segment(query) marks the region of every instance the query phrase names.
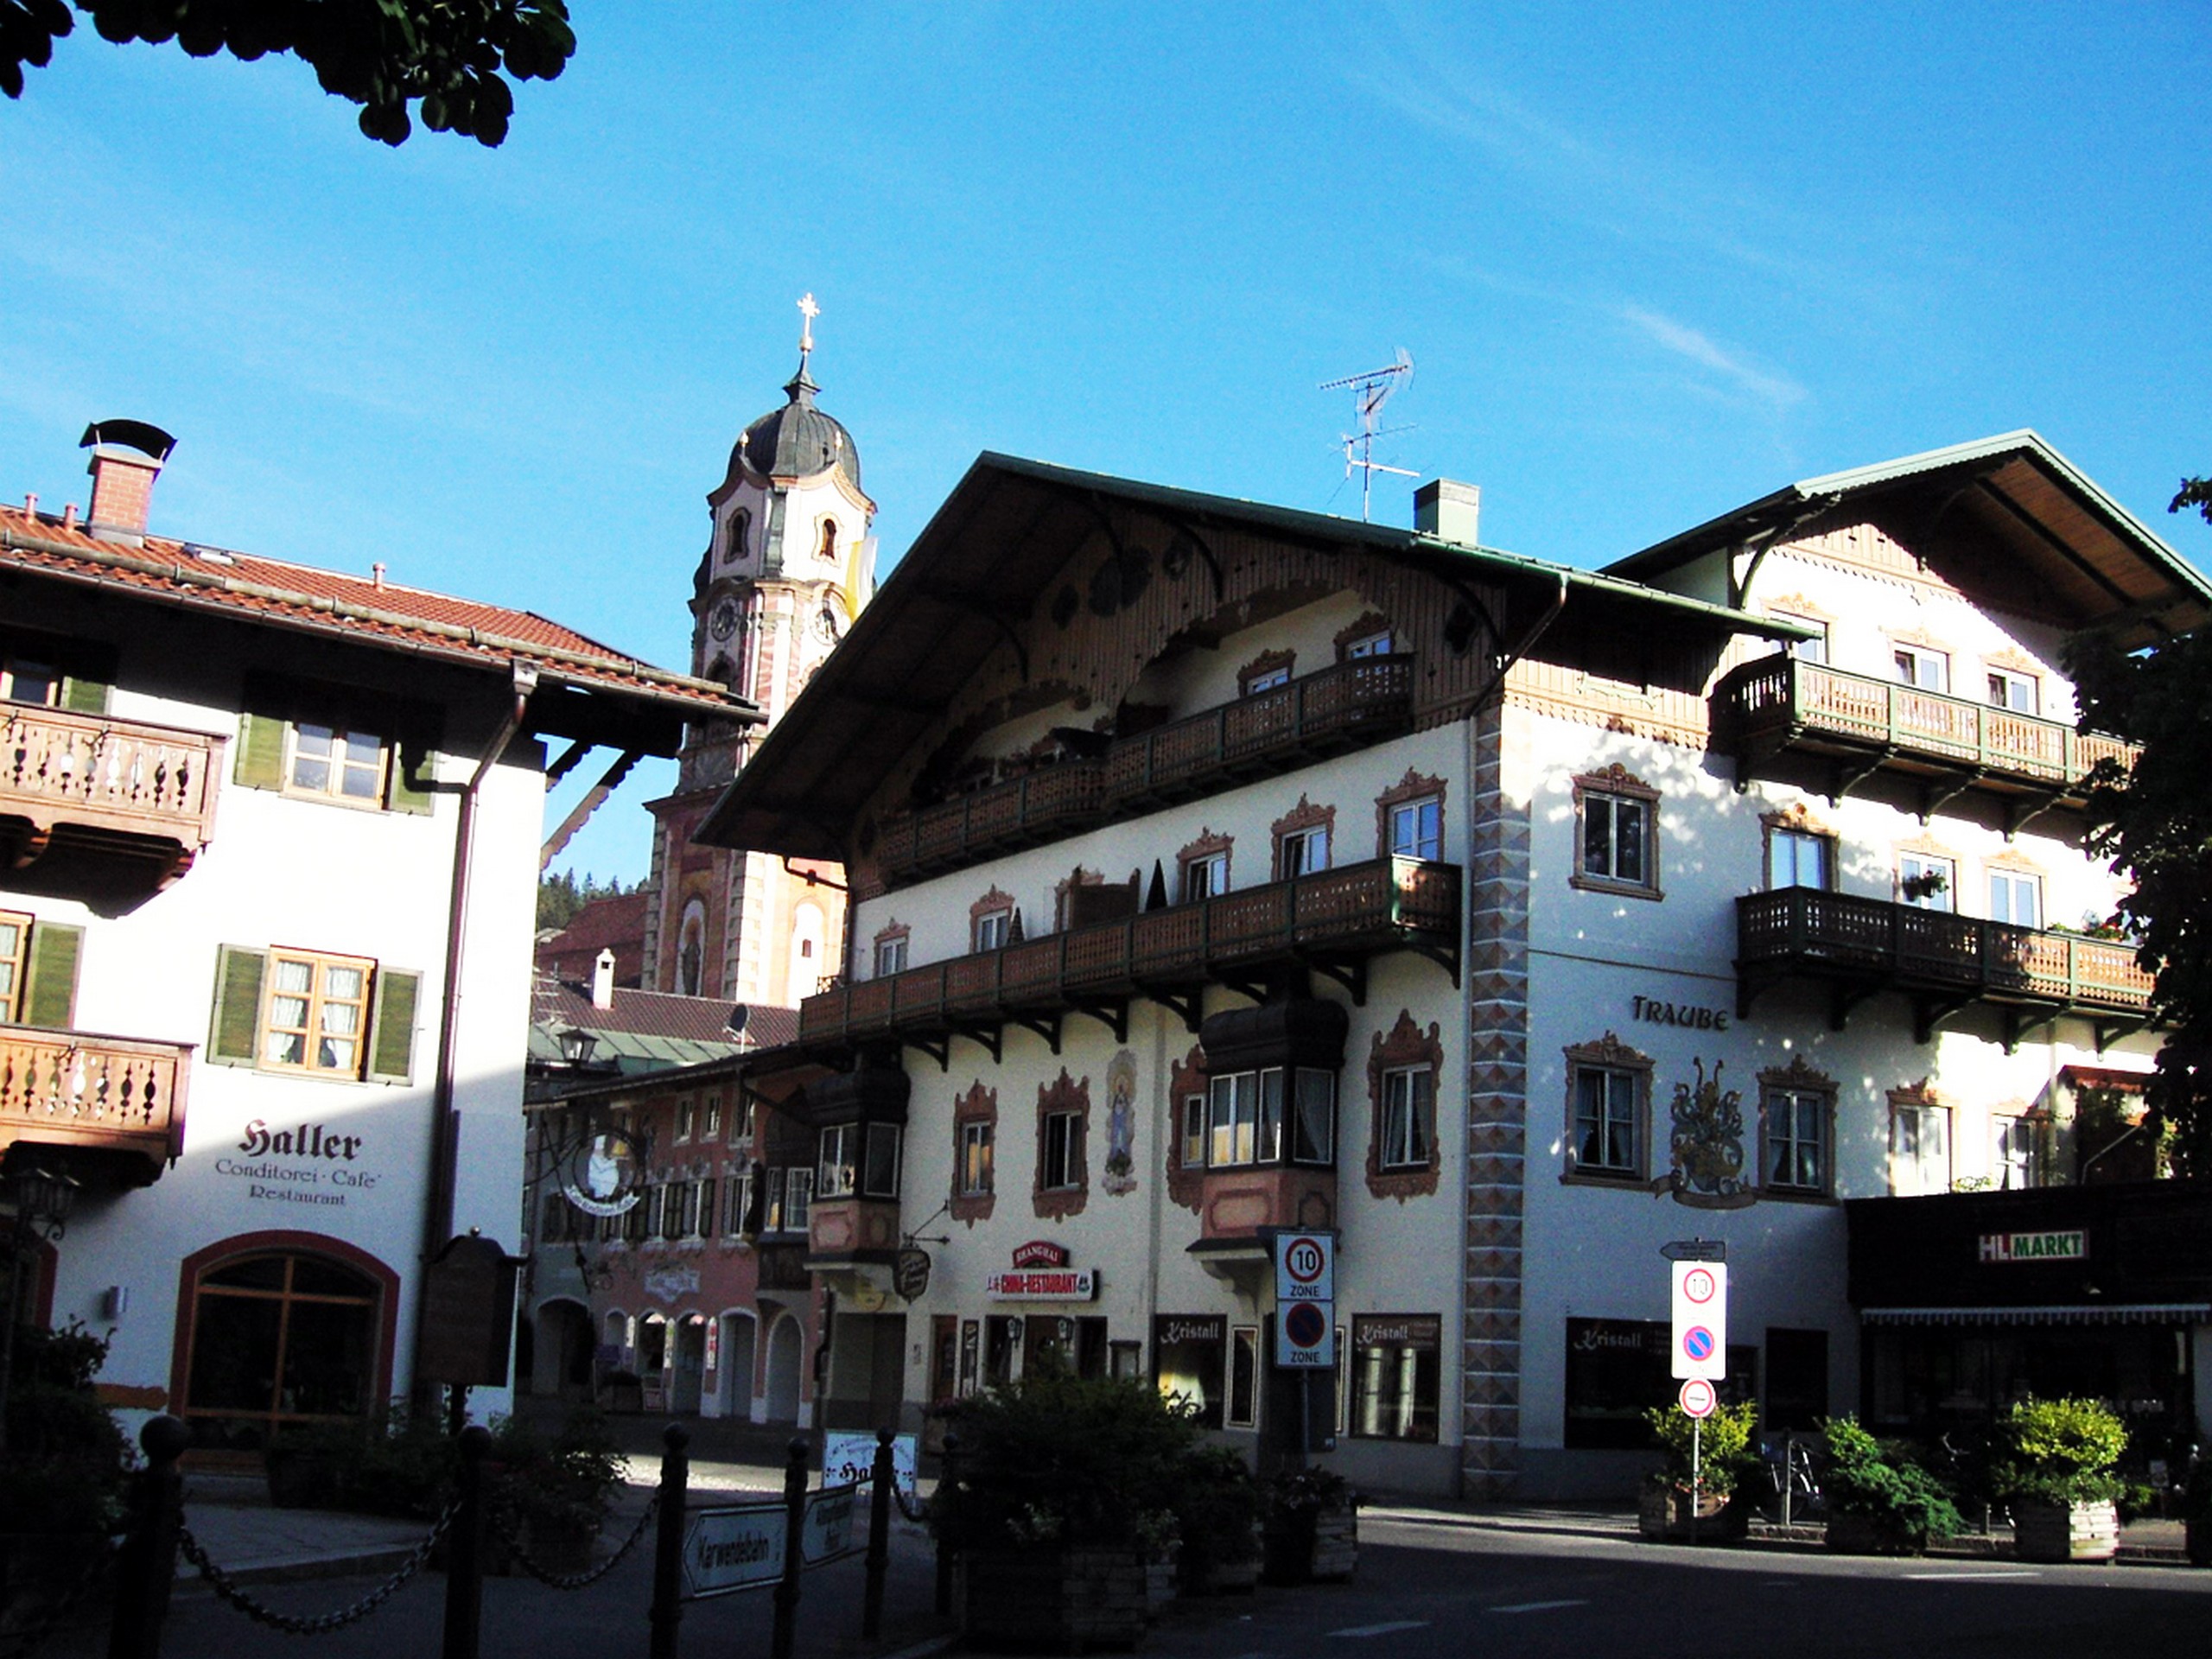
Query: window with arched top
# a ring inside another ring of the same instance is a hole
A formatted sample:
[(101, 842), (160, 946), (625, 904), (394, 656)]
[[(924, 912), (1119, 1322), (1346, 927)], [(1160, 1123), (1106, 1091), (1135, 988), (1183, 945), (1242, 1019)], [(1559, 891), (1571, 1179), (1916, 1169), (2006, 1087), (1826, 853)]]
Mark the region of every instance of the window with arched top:
[(835, 563), (840, 557), (839, 529), (835, 518), (824, 518), (822, 522), (819, 556), (826, 562)]
[(679, 929), (676, 966), (678, 992), (686, 995), (701, 995), (704, 966), (705, 907), (702, 901), (695, 898), (685, 906)]
[(725, 563), (735, 563), (745, 557), (749, 548), (750, 531), (750, 513), (740, 508), (730, 516), (724, 554)]
[(254, 1452), (283, 1434), (322, 1423), (364, 1421), (383, 1406), (390, 1376), (390, 1313), (397, 1289), (396, 1274), (365, 1254), (318, 1237), (310, 1249), (287, 1235), (262, 1235), (202, 1251), (183, 1263), (184, 1316), (180, 1321), (180, 1414), (191, 1428), (196, 1446)]

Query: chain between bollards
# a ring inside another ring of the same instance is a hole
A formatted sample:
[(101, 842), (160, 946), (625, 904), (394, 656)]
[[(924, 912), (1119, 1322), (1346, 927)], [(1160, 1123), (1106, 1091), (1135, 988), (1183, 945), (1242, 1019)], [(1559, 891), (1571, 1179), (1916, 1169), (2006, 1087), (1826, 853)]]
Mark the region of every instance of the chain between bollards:
[(690, 1430), (682, 1424), (671, 1422), (663, 1430), (664, 1451), (658, 1501), (658, 1512), (654, 1561), (653, 1594), (650, 1614), (649, 1659), (677, 1659), (679, 1628), (682, 1617), (682, 1554), (687, 1515)]
[(176, 1465), (190, 1442), (190, 1432), (179, 1419), (163, 1414), (155, 1416), (143, 1427), (139, 1440), (149, 1462), (137, 1478), (132, 1522), (118, 1557), (115, 1611), (110, 1635), (109, 1659), (159, 1659), (162, 1622), (168, 1608), (181, 1518), (182, 1479)]
[(796, 1437), (789, 1442), (785, 1480), (785, 1530), (783, 1573), (773, 1591), (774, 1612), (770, 1659), (791, 1659), (795, 1633), (796, 1613), (800, 1598), (800, 1578), (804, 1564), (804, 1529), (807, 1493), (809, 1442), (805, 1437)]

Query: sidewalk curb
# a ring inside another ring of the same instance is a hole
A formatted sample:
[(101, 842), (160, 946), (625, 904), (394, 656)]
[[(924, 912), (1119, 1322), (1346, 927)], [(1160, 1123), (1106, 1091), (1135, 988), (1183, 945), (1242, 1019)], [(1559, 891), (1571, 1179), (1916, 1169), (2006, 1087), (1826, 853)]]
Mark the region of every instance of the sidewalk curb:
[[(406, 1564), (416, 1553), (412, 1547), (384, 1547), (350, 1553), (249, 1561), (223, 1569), (231, 1581), (241, 1585), (282, 1583), (390, 1573)], [(214, 1592), (196, 1569), (181, 1559), (173, 1594), (213, 1595)]]

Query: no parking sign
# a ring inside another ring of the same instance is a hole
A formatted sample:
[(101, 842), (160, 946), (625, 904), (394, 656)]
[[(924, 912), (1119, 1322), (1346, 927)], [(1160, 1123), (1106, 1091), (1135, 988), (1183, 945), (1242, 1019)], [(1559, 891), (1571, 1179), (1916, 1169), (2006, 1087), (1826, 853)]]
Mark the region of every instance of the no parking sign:
[(1326, 1370), (1334, 1367), (1333, 1232), (1281, 1233), (1275, 1239), (1277, 1305), (1275, 1365), (1281, 1369)]
[(1675, 1379), (1723, 1380), (1726, 1374), (1726, 1266), (1721, 1262), (1678, 1261), (1672, 1263), (1672, 1376)]

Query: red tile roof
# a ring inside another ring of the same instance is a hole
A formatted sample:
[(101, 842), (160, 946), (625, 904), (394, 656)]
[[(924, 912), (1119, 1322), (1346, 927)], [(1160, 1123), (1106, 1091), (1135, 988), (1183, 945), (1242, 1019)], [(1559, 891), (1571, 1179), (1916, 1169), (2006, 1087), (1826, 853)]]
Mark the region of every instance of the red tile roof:
[(0, 505), (0, 565), (75, 581), (114, 585), (151, 600), (259, 616), (273, 624), (340, 632), (369, 643), (487, 658), (525, 658), (557, 679), (605, 685), (741, 718), (748, 705), (718, 684), (654, 667), (532, 612), (512, 609), (316, 568), (149, 536), (136, 545), (100, 539), (46, 513), (29, 514), (22, 505)]
[[(611, 1008), (594, 1007), (586, 988), (542, 975), (534, 982), (533, 1020), (546, 1027), (569, 1027), (596, 1032), (619, 1032), (696, 1041), (739, 1042), (729, 1026), (734, 1005), (724, 1000), (625, 988), (613, 990)], [(798, 1010), (751, 1004), (743, 1036), (747, 1048), (777, 1046), (797, 1039)]]

